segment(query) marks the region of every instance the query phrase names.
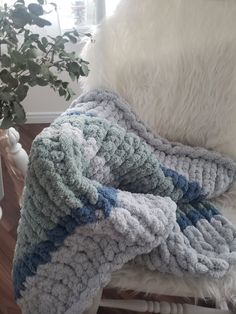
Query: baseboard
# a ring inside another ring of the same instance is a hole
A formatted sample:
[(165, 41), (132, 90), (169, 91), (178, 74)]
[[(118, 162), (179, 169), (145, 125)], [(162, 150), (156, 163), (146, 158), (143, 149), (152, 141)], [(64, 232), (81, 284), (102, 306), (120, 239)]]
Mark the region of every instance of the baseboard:
[(58, 117), (62, 112), (28, 112), (26, 115), (27, 122), (25, 123), (50, 123)]

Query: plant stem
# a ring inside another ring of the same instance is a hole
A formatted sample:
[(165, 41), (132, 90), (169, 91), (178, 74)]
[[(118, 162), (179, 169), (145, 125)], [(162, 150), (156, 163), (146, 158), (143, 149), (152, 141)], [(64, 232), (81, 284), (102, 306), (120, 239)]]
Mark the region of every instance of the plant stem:
[(50, 62), (53, 63), (54, 61), (54, 56), (55, 52), (53, 50), (52, 52), (51, 58)]

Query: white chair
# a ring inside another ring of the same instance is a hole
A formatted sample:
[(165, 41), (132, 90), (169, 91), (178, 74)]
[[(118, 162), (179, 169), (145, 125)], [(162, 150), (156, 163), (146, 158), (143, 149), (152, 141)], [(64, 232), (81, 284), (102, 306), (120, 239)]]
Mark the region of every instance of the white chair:
[(28, 162), (28, 156), (25, 150), (23, 149), (21, 144), (19, 143), (20, 137), (19, 133), (15, 128), (11, 127), (5, 131), (7, 138), (7, 142), (8, 144), (6, 149), (9, 159), (14, 163), (16, 167), (22, 174), (24, 177), (26, 174)]
[[(11, 128), (4, 130), (1, 131), (1, 158), (4, 157), (6, 162), (8, 163), (10, 168), (12, 169), (11, 165), (18, 171), (20, 175), (25, 176), (26, 174), (28, 162), (28, 156), (26, 152), (22, 147), (22, 146), (19, 142), (20, 137), (18, 132), (15, 128), (11, 127)], [(1, 162), (0, 163), (0, 200), (2, 200), (4, 196), (4, 188), (2, 175), (2, 171)], [(0, 220), (2, 217), (2, 209), (0, 206)]]

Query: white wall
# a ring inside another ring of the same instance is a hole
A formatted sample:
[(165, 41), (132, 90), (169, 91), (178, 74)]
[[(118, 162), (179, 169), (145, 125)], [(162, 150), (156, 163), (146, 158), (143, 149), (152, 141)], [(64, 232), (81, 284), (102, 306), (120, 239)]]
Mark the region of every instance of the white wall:
[[(64, 111), (70, 104), (72, 100), (66, 101), (64, 97), (60, 97), (58, 94), (48, 87), (34, 87), (30, 89), (27, 97), (22, 104), (24, 107), (30, 123), (31, 117), (35, 117), (34, 120), (38, 115), (41, 120), (40, 116), (46, 116), (46, 112), (53, 113), (60, 113)], [(80, 93), (79, 85), (76, 82), (71, 83), (71, 87), (76, 94), (73, 98), (77, 97)], [(31, 122), (37, 122), (36, 120)], [(45, 122), (43, 121), (37, 121), (40, 122)]]
[(76, 95), (67, 102), (64, 97), (60, 97), (59, 94), (49, 87), (48, 86), (44, 87), (34, 87), (30, 88), (26, 99), (22, 103), (26, 112), (27, 119), (27, 123), (44, 123), (53, 121), (60, 113), (66, 110), (74, 98), (78, 97), (81, 92), (79, 85), (77, 82), (71, 82), (72, 81), (66, 77), (66, 81), (70, 81), (70, 86)]

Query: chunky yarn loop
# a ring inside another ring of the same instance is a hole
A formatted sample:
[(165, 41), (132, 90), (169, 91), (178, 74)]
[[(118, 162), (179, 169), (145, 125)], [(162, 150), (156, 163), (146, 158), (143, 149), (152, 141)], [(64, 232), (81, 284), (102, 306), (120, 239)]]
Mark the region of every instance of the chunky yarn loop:
[(201, 277), (220, 278), (231, 271), (231, 266), (236, 265), (236, 230), (210, 201), (228, 190), (236, 178), (236, 164), (231, 160), (215, 152), (170, 142), (155, 135), (146, 127), (130, 109), (128, 104), (115, 93), (103, 90), (95, 90), (79, 97), (51, 126), (47, 128), (34, 140), (31, 151), (14, 261), (13, 276), (15, 295), (23, 313), (82, 313), (90, 304), (97, 292), (109, 282), (112, 272), (119, 269), (128, 262), (143, 265), (150, 270), (171, 273), (177, 276), (187, 275)]

